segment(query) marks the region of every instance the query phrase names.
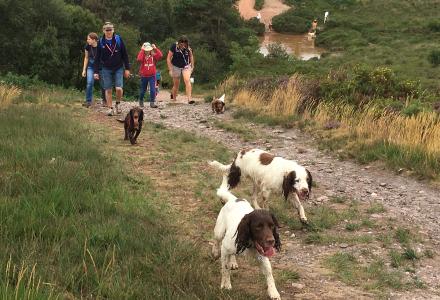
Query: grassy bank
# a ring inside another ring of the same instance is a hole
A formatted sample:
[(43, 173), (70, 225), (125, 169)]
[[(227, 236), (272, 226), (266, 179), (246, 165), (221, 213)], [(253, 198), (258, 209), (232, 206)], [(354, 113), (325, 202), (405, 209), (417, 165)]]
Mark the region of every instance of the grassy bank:
[[(58, 94), (54, 91), (39, 91), (40, 98), (28, 98), (33, 103), (14, 105), (0, 112), (1, 139), (0, 156), (0, 245), (0, 298), (43, 299), (51, 298), (170, 299), (193, 299), (244, 298), (249, 296), (239, 291), (224, 293), (219, 290), (218, 263), (214, 263), (201, 252), (197, 241), (183, 238), (177, 225), (179, 218), (170, 206), (167, 191), (155, 185), (153, 179), (147, 176), (141, 176), (119, 158), (108, 151), (109, 143), (108, 131), (84, 124), (84, 113), (68, 104), (81, 96), (72, 92), (71, 98), (62, 103), (53, 97)], [(26, 101), (26, 91), (19, 101)]]
[[(355, 1), (349, 0), (343, 1), (321, 0), (308, 1), (298, 0), (289, 0), (285, 2), (295, 7), (283, 14), (274, 18), (273, 23), (275, 30), (294, 32), (305, 32), (310, 26), (310, 22), (316, 17), (319, 23), (316, 44), (327, 49), (331, 52), (339, 52), (337, 56), (325, 56), (320, 60), (321, 68), (327, 70), (344, 64), (363, 63), (373, 66), (386, 66), (395, 70), (399, 77), (412, 80), (419, 80), (425, 88), (438, 90), (439, 75), (437, 58), (439, 49), (437, 41), (440, 35), (440, 29), (437, 11), (440, 4), (436, 1), (401, 1), (397, 0), (385, 1)], [(330, 11), (328, 20), (324, 25), (323, 20), (325, 11)]]

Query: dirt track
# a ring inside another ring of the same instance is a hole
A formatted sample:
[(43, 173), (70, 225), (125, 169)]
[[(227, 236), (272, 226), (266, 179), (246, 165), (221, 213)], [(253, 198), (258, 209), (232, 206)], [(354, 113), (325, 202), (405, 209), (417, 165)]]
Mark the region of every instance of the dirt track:
[[(289, 9), (290, 7), (284, 4), (279, 0), (266, 0), (262, 10), (260, 12), (262, 19), (261, 21), (267, 26), (273, 17)], [(255, 0), (240, 0), (238, 3), (238, 9), (241, 15), (245, 19), (249, 19), (257, 16), (258, 11), (254, 9)]]

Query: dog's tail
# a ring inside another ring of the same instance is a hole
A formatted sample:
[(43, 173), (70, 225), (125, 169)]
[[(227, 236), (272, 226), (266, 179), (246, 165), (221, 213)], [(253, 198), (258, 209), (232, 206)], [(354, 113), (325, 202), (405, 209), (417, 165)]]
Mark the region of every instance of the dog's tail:
[(224, 173), (225, 174), (230, 171), (231, 165), (232, 164), (226, 165), (225, 165), (219, 162), (214, 160), (215, 161), (212, 161), (208, 162), (209, 165), (218, 169)]
[(217, 189), (217, 196), (221, 198), (222, 202), (225, 203), (231, 200), (235, 201), (238, 198), (232, 194), (229, 190), (228, 180), (228, 176), (225, 174), (224, 173), (221, 186)]

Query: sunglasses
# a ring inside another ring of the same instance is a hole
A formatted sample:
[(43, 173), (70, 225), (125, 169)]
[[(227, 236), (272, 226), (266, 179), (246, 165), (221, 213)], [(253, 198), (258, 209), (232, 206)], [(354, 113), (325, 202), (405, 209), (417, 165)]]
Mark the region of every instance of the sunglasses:
[(113, 29), (105, 29), (105, 31), (113, 31)]

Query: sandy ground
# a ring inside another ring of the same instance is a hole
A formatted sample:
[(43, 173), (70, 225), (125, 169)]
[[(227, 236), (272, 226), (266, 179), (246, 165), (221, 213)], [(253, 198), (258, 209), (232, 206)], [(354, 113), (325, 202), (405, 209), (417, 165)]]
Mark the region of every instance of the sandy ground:
[[(262, 22), (267, 26), (274, 16), (282, 13), (290, 8), (290, 7), (282, 3), (282, 1), (276, 0), (265, 0), (265, 3), (260, 13), (262, 17)], [(245, 19), (249, 19), (257, 16), (258, 11), (254, 9), (255, 0), (240, 0), (238, 4), (238, 9), (241, 15)]]

